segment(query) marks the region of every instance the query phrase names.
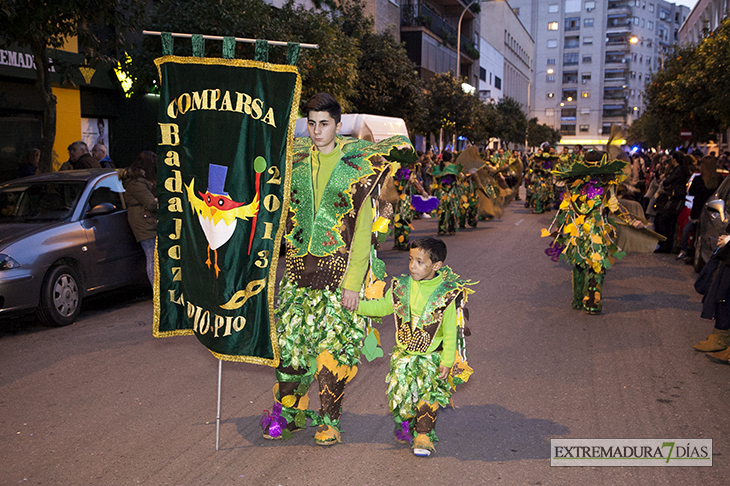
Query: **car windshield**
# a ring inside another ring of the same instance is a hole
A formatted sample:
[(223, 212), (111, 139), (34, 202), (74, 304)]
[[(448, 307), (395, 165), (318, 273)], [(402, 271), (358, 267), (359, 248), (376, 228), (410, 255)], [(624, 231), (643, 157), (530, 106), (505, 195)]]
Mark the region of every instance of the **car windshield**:
[(10, 186), (0, 189), (0, 221), (8, 223), (47, 221), (62, 221), (70, 217), (86, 184), (84, 181), (74, 182), (41, 182)]

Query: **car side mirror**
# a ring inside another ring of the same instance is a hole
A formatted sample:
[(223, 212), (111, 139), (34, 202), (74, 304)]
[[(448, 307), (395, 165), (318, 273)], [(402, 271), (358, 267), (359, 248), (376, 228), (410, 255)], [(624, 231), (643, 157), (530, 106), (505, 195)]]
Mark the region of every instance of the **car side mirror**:
[(86, 217), (91, 218), (103, 215), (110, 214), (116, 211), (116, 207), (112, 204), (108, 202), (104, 202), (99, 204), (95, 206), (86, 213)]
[(714, 199), (706, 202), (706, 207), (711, 211), (719, 213), (722, 222), (727, 222), (725, 211), (725, 204), (723, 200), (718, 199)]

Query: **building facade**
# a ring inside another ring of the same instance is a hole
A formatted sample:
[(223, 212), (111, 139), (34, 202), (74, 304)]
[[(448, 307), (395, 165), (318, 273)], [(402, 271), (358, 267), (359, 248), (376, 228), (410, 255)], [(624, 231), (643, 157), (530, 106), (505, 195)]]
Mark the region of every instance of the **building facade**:
[(688, 43), (696, 44), (704, 37), (703, 32), (712, 32), (718, 27), (722, 21), (730, 12), (730, 0), (699, 0), (682, 25), (679, 34), (679, 42), (683, 44)]
[(643, 94), (645, 85), (651, 78), (651, 73), (663, 67), (664, 56), (668, 48), (679, 41), (679, 30), (690, 10), (686, 7), (659, 0), (512, 0), (511, 4), (522, 21), (529, 28), (536, 43), (529, 116), (538, 118), (539, 122), (560, 130), (563, 136), (561, 144), (605, 145), (613, 127), (626, 128), (642, 113), (644, 106)]
[[(508, 1), (502, 0), (482, 3), (481, 22), (481, 38), (483, 39), (479, 62), (480, 66), (479, 85), (480, 95), (483, 90), (499, 93), (497, 100), (503, 97), (510, 97), (519, 102), (527, 114), (529, 105), (529, 94), (534, 60), (535, 42), (527, 29), (516, 14)], [(489, 80), (492, 79), (490, 68), (492, 61), (489, 52), (492, 48), (502, 56), (502, 76), (494, 75), (494, 84)]]

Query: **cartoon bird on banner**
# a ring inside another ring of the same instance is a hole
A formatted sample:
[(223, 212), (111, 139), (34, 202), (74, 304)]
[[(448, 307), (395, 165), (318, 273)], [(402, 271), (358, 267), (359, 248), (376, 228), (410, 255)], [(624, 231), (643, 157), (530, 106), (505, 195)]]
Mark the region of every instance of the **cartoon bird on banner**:
[(217, 278), (220, 271), (217, 261), (217, 249), (226, 244), (233, 234), (237, 225), (237, 219), (247, 220), (253, 217), (252, 234), (255, 230), (255, 222), (259, 209), (259, 183), (260, 173), (256, 173), (256, 194), (254, 200), (249, 204), (233, 201), (224, 190), (225, 181), (228, 168), (224, 166), (209, 164), (208, 188), (205, 193), (198, 191), (200, 198), (195, 194), (194, 187), (195, 182), (194, 177), (186, 188), (187, 196), (192, 208), (198, 215), (199, 221), (208, 243), (206, 264), (210, 269), (211, 265), (210, 251), (213, 250), (214, 258), (213, 264)]

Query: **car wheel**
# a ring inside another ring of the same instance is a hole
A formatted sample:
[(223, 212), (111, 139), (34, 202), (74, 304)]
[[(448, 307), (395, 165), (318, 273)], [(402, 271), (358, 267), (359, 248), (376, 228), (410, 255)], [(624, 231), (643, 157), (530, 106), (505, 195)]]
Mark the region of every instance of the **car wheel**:
[(39, 318), (45, 325), (54, 326), (63, 326), (73, 323), (80, 313), (82, 300), (81, 281), (73, 269), (65, 265), (58, 265), (50, 269), (43, 283), (39, 308), (37, 313)]
[(694, 246), (695, 244), (694, 255), (694, 261), (693, 268), (696, 273), (700, 272), (706, 263), (702, 257), (702, 238), (699, 234), (695, 239)]

